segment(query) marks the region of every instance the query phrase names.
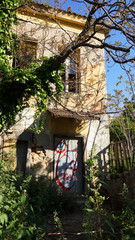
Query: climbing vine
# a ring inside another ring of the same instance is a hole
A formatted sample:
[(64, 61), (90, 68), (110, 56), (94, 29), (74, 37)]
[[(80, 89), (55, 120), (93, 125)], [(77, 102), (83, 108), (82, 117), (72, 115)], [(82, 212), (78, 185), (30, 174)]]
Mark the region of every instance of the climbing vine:
[(1, 47), (0, 54), (0, 132), (4, 128), (8, 129), (13, 123), (14, 125), (17, 114), (21, 112), (25, 107), (30, 107), (29, 100), (32, 97), (34, 97), (36, 101), (36, 117), (40, 116), (45, 110), (47, 105), (47, 99), (53, 96), (58, 97), (63, 88), (59, 71), (64, 67), (61, 67), (55, 71), (52, 70), (53, 62), (56, 57), (49, 57), (51, 58), (43, 57), (41, 66), (37, 63), (33, 63), (27, 68), (13, 68), (11, 65), (11, 60), (13, 57), (17, 48), (16, 35), (12, 31), (12, 25), (17, 23), (17, 18), (16, 14), (17, 12), (17, 8), (24, 2), (17, 0), (12, 1), (10, 0), (3, 0), (0, 6), (0, 43)]
[(48, 97), (57, 96), (62, 91), (63, 87), (61, 81), (61, 77), (58, 71), (51, 72), (50, 69), (53, 63), (54, 57), (48, 58), (50, 59), (45, 58), (41, 66), (39, 66), (36, 64), (31, 64), (30, 68), (24, 69), (12, 69), (12, 71), (5, 71), (0, 86), (0, 130), (2, 130), (3, 126), (9, 127), (15, 123), (15, 116), (25, 108), (30, 106), (28, 100), (33, 96), (36, 100), (36, 106), (37, 108), (35, 117), (38, 117), (44, 111), (45, 111)]

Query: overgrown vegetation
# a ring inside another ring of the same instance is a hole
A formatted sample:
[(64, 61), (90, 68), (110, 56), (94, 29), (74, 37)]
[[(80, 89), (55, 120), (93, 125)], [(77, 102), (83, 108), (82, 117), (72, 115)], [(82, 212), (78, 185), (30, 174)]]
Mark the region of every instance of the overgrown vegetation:
[(62, 224), (58, 215), (57, 211), (55, 210), (53, 214), (54, 214), (54, 220), (57, 227), (57, 230), (61, 233), (61, 237), (60, 235), (59, 239), (56, 240), (67, 240), (67, 239), (64, 235), (64, 231), (62, 225)]
[(73, 211), (75, 205), (71, 197), (67, 194), (62, 193), (64, 192), (59, 192), (57, 187), (46, 180), (42, 176), (39, 180), (31, 179), (31, 177), (25, 179), (21, 174), (17, 174), (12, 170), (11, 163), (7, 160), (8, 161), (1, 160), (0, 165), (0, 239), (5, 240), (15, 240), (20, 239), (25, 240), (29, 239), (36, 240), (44, 239), (43, 219), (47, 216), (48, 213), (53, 213), (53, 211), (57, 210), (57, 212), (62, 213), (66, 212)]
[[(88, 182), (88, 189), (90, 189), (90, 193), (86, 198), (85, 213), (84, 224), (84, 228), (87, 234), (87, 239), (94, 240), (98, 239), (117, 240), (131, 240), (135, 239), (135, 201), (131, 198), (126, 184), (123, 185), (123, 190), (119, 194), (119, 209), (112, 209), (110, 205), (109, 209), (107, 204), (106, 206), (106, 201), (110, 201), (109, 196), (107, 196), (107, 200), (102, 194), (101, 190), (105, 183), (100, 180), (99, 171), (97, 163), (97, 157), (93, 158), (91, 154), (90, 159), (86, 165), (88, 173), (87, 179), (90, 184)], [(114, 200), (117, 201), (117, 199)]]
[(31, 179), (31, 180), (29, 184), (28, 191), (29, 198), (29, 202), (32, 206), (34, 210), (35, 214), (42, 215), (42, 216), (47, 214), (56, 211), (59, 213), (66, 213), (71, 212), (74, 210), (75, 206), (75, 200), (73, 194), (72, 196), (66, 191), (60, 190), (57, 186), (57, 185), (50, 181), (44, 178), (44, 176), (42, 176), (37, 179), (39, 180)]
[(27, 180), (23, 179), (20, 181), (20, 176), (14, 173), (12, 169), (10, 169), (8, 160), (7, 162), (1, 160), (0, 165), (0, 239), (6, 240), (11, 239), (11, 240), (22, 239), (43, 239), (43, 235), (44, 235), (37, 222), (36, 217), (33, 210), (32, 205), (29, 204), (28, 187), (30, 180), (30, 178), (26, 179)]
[(99, 179), (99, 170), (97, 166), (98, 162), (97, 163), (98, 157), (93, 157), (93, 153), (91, 153), (90, 158), (86, 164), (87, 173), (86, 178), (88, 183), (87, 186), (89, 191), (90, 191), (88, 195), (86, 196), (85, 213), (86, 211), (84, 222), (84, 228), (87, 233), (88, 237), (88, 239), (102, 239), (103, 224), (103, 220), (102, 219), (105, 214), (104, 210), (103, 209), (103, 203), (105, 199), (105, 197), (100, 194), (100, 190), (102, 186), (102, 185)]
[(47, 99), (53, 96), (58, 97), (63, 88), (60, 75), (59, 70), (63, 69), (63, 66), (58, 67), (57, 70), (52, 70), (53, 63), (56, 57), (54, 56), (49, 58), (45, 57), (40, 60), (40, 66), (38, 62), (31, 64), (29, 66), (20, 68), (13, 68), (11, 63), (14, 56), (16, 52), (18, 41), (16, 40), (20, 36), (15, 35), (12, 29), (12, 24), (18, 24), (17, 17), (16, 13), (19, 6), (26, 4), (30, 1), (10, 0), (3, 0), (1, 5), (0, 12), (1, 17), (0, 20), (0, 44), (1, 48), (0, 53), (0, 132), (5, 128), (7, 129), (15, 123), (15, 119), (17, 114), (21, 112), (24, 108), (28, 107), (32, 107), (28, 100), (32, 97), (34, 97), (36, 102), (36, 112), (35, 117), (39, 117), (46, 109), (46, 103)]
[(130, 142), (135, 136), (135, 129), (134, 112), (135, 106), (133, 102), (131, 100), (130, 102), (125, 99), (124, 101), (124, 105), (121, 109), (121, 113), (115, 118), (110, 122), (110, 127), (109, 125), (110, 131), (110, 135), (111, 141), (117, 142), (115, 141), (127, 140), (125, 141)]
[[(66, 214), (69, 212), (73, 212), (75, 205), (72, 196), (64, 192), (60, 192), (55, 185), (41, 177), (37, 180), (30, 178), (24, 179), (22, 175), (15, 173), (9, 166), (9, 160), (3, 161), (1, 159), (0, 166), (0, 239), (6, 240), (10, 239), (13, 240), (20, 239), (24, 240), (31, 239), (36, 240), (45, 239), (44, 232), (45, 220), (48, 213), (54, 214), (54, 219), (59, 230), (62, 234), (62, 239), (64, 239), (64, 234), (60, 220), (57, 213), (62, 213)], [(86, 239), (94, 240), (98, 239), (117, 240), (133, 240), (135, 236), (135, 203), (133, 199), (131, 199), (126, 184), (123, 185), (123, 191), (119, 195), (119, 209), (112, 209), (110, 205), (109, 209), (107, 204), (106, 206), (106, 201), (109, 201), (109, 195), (107, 200), (102, 193), (102, 189), (104, 185), (99, 176), (99, 170), (97, 166), (97, 157), (91, 156), (86, 165), (88, 174), (87, 177), (89, 193), (86, 197), (85, 214), (84, 223), (83, 225), (86, 232)]]
[[(128, 100), (121, 92), (121, 95), (117, 93), (116, 89), (116, 95), (112, 96), (112, 101), (109, 107), (113, 106), (115, 112), (116, 110), (117, 112), (117, 108), (119, 109), (119, 113), (118, 115), (113, 117), (112, 120), (110, 117), (109, 131), (110, 129), (110, 142), (111, 140), (110, 149), (110, 169), (112, 173), (116, 172), (121, 172), (125, 171), (130, 170), (133, 165), (134, 165), (134, 161), (135, 155), (134, 156), (135, 134), (135, 113), (134, 115), (135, 106), (134, 95), (130, 94), (133, 92), (129, 92), (129, 97), (130, 95), (131, 100)], [(116, 103), (120, 101), (119, 105)], [(123, 106), (118, 106), (121, 105)]]

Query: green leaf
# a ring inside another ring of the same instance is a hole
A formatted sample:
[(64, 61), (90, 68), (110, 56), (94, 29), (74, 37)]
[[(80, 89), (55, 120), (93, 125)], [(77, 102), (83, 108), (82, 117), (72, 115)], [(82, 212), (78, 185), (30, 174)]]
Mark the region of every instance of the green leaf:
[(21, 202), (23, 205), (26, 201), (26, 197), (27, 196), (23, 195), (21, 197)]
[(34, 215), (34, 210), (32, 206), (33, 205), (30, 205), (30, 209), (32, 214)]
[(20, 239), (23, 235), (23, 230), (21, 229), (17, 237), (17, 239)]
[(17, 223), (18, 219), (11, 221), (9, 225), (7, 226), (7, 230), (10, 229), (12, 229), (15, 225)]
[(1, 215), (0, 218), (0, 223), (3, 225), (8, 222), (8, 218), (7, 213), (6, 215), (5, 213)]
[(18, 234), (17, 237), (17, 239), (21, 239), (23, 235), (24, 236), (26, 233), (26, 229), (24, 228), (22, 228)]
[(85, 208), (84, 210), (88, 212), (94, 213), (93, 212), (95, 211), (93, 209)]
[(15, 181), (17, 181), (16, 177), (13, 175), (12, 174), (12, 179)]
[(0, 203), (2, 203), (3, 197), (4, 196), (0, 195)]
[(109, 221), (111, 220), (105, 220), (105, 221), (112, 231), (114, 233), (115, 233), (113, 224)]

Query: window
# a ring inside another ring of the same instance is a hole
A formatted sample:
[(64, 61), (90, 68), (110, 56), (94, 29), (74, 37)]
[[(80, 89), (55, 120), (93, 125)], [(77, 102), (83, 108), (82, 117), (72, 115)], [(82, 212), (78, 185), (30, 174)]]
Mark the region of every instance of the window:
[(79, 69), (80, 57), (79, 50), (77, 51), (75, 51), (71, 54), (70, 55), (65, 61), (65, 69), (62, 73), (62, 79), (64, 87), (64, 91), (67, 92), (79, 93), (79, 84), (80, 86), (79, 77)]
[(30, 63), (36, 58), (37, 52), (37, 43), (36, 39), (35, 41), (23, 39), (24, 40), (20, 40), (18, 44), (18, 49), (17, 47), (16, 55), (14, 56), (12, 65), (14, 68), (18, 68), (29, 67)]

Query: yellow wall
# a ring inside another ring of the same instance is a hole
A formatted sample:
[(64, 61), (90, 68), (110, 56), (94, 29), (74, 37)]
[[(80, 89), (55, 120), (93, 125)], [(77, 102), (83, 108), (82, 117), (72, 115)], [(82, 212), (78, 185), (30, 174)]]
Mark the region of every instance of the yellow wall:
[[(20, 25), (16, 27), (16, 32), (19, 34), (25, 33), (38, 40), (38, 53), (37, 57), (47, 56), (51, 56), (58, 53), (58, 45), (66, 46), (66, 44), (75, 39), (77, 35), (81, 32), (85, 24), (86, 17), (80, 16), (76, 14), (59, 11), (50, 8), (49, 11), (40, 12), (30, 9), (25, 10), (21, 9), (18, 17), (22, 19), (27, 20), (27, 23), (22, 21)], [(66, 93), (62, 94), (61, 99), (62, 104), (68, 108), (72, 109), (76, 111), (86, 110), (94, 112), (104, 111), (106, 108), (106, 78), (105, 74), (104, 53), (103, 49), (93, 49), (82, 47), (80, 50), (80, 90), (79, 94), (71, 93)], [(102, 39), (105, 34), (100, 32), (96, 34), (98, 38)], [(61, 109), (63, 108), (58, 104), (54, 103), (50, 105)]]

